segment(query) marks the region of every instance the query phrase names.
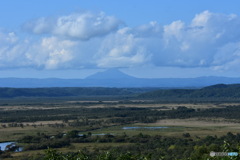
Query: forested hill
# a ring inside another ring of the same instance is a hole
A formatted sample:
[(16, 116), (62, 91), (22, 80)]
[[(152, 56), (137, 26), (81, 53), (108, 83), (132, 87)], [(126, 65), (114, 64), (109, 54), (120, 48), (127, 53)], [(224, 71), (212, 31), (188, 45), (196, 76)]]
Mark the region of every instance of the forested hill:
[(0, 88), (0, 98), (28, 97), (66, 97), (95, 96), (134, 96), (134, 98), (145, 99), (162, 99), (185, 98), (231, 98), (240, 99), (240, 84), (233, 84), (229, 85), (221, 84), (206, 87), (199, 89), (168, 89), (146, 88), (115, 88), (93, 87), (73, 87), (51, 88)]
[(214, 85), (206, 87), (199, 89), (179, 89), (159, 90), (151, 91), (149, 92), (140, 94), (138, 97), (140, 98), (155, 99), (160, 98), (158, 99), (167, 98), (234, 98), (239, 98), (240, 100), (240, 84), (233, 84), (229, 85), (223, 84), (216, 84), (218, 85)]
[(62, 87), (60, 88), (0, 88), (0, 98), (4, 98), (25, 97), (70, 97), (91, 96), (123, 96), (139, 94), (145, 92), (147, 92), (153, 90), (153, 88), (114, 88), (94, 87)]

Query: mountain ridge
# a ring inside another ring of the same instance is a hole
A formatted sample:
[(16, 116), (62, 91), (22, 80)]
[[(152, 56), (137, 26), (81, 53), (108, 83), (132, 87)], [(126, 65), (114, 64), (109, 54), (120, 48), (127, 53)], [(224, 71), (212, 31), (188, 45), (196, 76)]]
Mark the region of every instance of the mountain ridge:
[(0, 78), (0, 87), (26, 88), (52, 87), (115, 87), (120, 88), (125, 87), (129, 88), (134, 87), (147, 87), (170, 88), (199, 88), (212, 85), (219, 84), (233, 84), (240, 83), (240, 78), (222, 77), (217, 77), (211, 76), (207, 77), (187, 78), (137, 78), (124, 73), (115, 69), (111, 69), (113, 70), (108, 70), (91, 75), (84, 79), (72, 79), (50, 78), (45, 78), (41, 79), (33, 78)]

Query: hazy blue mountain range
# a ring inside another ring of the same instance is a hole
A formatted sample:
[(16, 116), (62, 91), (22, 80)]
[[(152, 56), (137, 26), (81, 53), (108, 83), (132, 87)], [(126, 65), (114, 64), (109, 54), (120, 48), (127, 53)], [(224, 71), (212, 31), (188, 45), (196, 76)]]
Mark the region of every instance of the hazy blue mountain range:
[(147, 78), (137, 78), (126, 74), (116, 69), (111, 69), (106, 71), (97, 73), (88, 77), (84, 79), (70, 79), (48, 78), (44, 79), (26, 78), (0, 78), (0, 87), (28, 88), (51, 87), (149, 87), (170, 88), (197, 88), (217, 84), (231, 84), (240, 83), (240, 78), (218, 77), (209, 77), (187, 78), (151, 78), (153, 79)]

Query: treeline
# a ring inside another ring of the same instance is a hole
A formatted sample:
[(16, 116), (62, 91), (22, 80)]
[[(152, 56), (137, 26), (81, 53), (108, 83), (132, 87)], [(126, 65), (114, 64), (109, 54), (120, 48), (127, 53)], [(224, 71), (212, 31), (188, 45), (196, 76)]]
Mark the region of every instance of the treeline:
[(240, 84), (233, 84), (229, 85), (223, 84), (217, 84), (219, 85), (215, 85), (198, 89), (174, 89), (162, 90), (164, 89), (152, 91), (145, 93), (140, 94), (137, 98), (152, 99), (170, 99), (174, 101), (176, 99), (181, 100), (181, 99), (190, 101), (195, 99), (196, 100), (203, 100), (201, 101), (208, 100), (218, 100), (216, 101), (223, 100), (221, 101), (228, 100), (240, 100)]
[[(38, 121), (59, 120), (73, 120), (81, 118), (93, 119), (110, 118), (124, 118), (133, 117), (140, 118), (140, 117), (148, 115), (154, 112), (149, 109), (145, 108), (125, 107), (119, 108), (111, 107), (107, 107), (105, 108), (64, 108), (48, 109), (42, 110), (44, 109), (24, 110), (6, 110), (0, 111), (0, 122), (33, 122)], [(147, 114), (146, 111), (150, 111)]]
[(52, 88), (0, 88), (0, 98), (4, 98), (25, 97), (67, 97), (88, 96), (120, 96), (133, 95), (139, 93), (141, 93), (153, 90), (153, 88), (115, 88), (95, 87), (62, 87), (60, 88), (54, 87)]
[[(126, 124), (139, 122), (144, 123), (152, 123), (158, 120), (171, 118), (172, 119), (177, 118), (212, 117), (217, 117), (221, 118), (230, 119), (240, 120), (239, 114), (240, 112), (240, 106), (229, 106), (221, 108), (197, 109), (189, 108), (182, 106), (178, 107), (177, 109), (173, 108), (169, 108), (168, 110), (158, 110), (162, 108), (162, 107), (137, 108), (133, 107), (122, 107), (124, 106), (118, 108), (114, 107), (98, 108), (63, 108), (51, 109), (17, 110), (0, 110), (0, 122), (16, 123), (27, 122), (43, 121), (56, 120), (61, 120), (70, 126), (85, 126), (97, 124), (101, 126), (105, 124)], [(70, 122), (69, 120), (75, 120)]]
[(240, 101), (240, 84), (235, 84), (227, 85), (223, 84), (215, 85), (198, 89), (169, 89), (147, 88), (117, 88), (95, 87), (68, 87), (56, 88), (58, 87), (52, 88), (0, 88), (0, 98), (5, 98), (28, 97), (47, 97), (51, 98), (56, 97), (93, 97), (96, 99), (100, 97), (110, 97), (114, 98), (119, 97), (123, 99), (145, 99), (164, 100), (175, 101), (180, 100), (188, 101), (197, 100), (206, 101), (213, 100), (220, 101), (218, 100), (225, 101), (236, 100)]

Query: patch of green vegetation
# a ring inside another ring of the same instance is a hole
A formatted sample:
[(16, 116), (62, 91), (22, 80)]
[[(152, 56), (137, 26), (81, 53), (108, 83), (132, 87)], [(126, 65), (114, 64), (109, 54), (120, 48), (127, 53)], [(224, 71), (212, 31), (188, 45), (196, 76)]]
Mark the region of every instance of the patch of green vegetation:
[(175, 100), (184, 101), (239, 101), (240, 99), (240, 84), (233, 84), (229, 85), (221, 84), (217, 84), (219, 85), (208, 86), (210, 87), (205, 87), (201, 89), (174, 89), (162, 90), (164, 89), (152, 91), (145, 93), (143, 93), (138, 96), (139, 98), (150, 99), (158, 99), (160, 100), (165, 99), (173, 101)]
[[(64, 139), (72, 143), (68, 148), (60, 149), (59, 151), (51, 149), (45, 150), (45, 154), (41, 151), (37, 153), (43, 153), (38, 155), (35, 154), (35, 159), (41, 160), (44, 159), (68, 159), (68, 160), (80, 158), (80, 159), (84, 158), (96, 160), (107, 159), (121, 159), (124, 157), (124, 160), (133, 159), (141, 159), (143, 158), (151, 160), (152, 159), (159, 159), (170, 160), (174, 159), (189, 160), (197, 160), (195, 159), (203, 160), (208, 159), (212, 160), (225, 159), (231, 159), (235, 160), (239, 159), (239, 155), (232, 157), (210, 157), (210, 151), (219, 152), (234, 152), (238, 153), (239, 151), (238, 147), (240, 142), (240, 134), (233, 134), (229, 132), (225, 135), (220, 137), (214, 136), (207, 136), (203, 138), (198, 137), (197, 139), (193, 139), (192, 135), (188, 133), (182, 134), (182, 137), (167, 137), (158, 135), (152, 136), (141, 133), (133, 136), (124, 135), (118, 136), (109, 135), (103, 136), (97, 136), (87, 135), (83, 137), (68, 137), (70, 136), (62, 137), (56, 137), (48, 142), (51, 144), (56, 144), (57, 141)], [(40, 134), (33, 137), (25, 137), (24, 139), (30, 143), (36, 143), (41, 147), (42, 147), (41, 143), (46, 143), (43, 141), (49, 137), (46, 135)], [(13, 154), (15, 159), (22, 160), (28, 156), (23, 157), (26, 154), (31, 153), (27, 151), (20, 154)], [(6, 156), (5, 154), (10, 152), (0, 153), (0, 156)], [(76, 147), (82, 150), (77, 152)], [(128, 159), (124, 156), (129, 155)], [(124, 145), (115, 145), (120, 143)], [(106, 158), (106, 155), (111, 156)], [(8, 157), (11, 158), (11, 155)]]

